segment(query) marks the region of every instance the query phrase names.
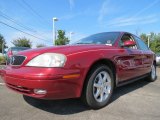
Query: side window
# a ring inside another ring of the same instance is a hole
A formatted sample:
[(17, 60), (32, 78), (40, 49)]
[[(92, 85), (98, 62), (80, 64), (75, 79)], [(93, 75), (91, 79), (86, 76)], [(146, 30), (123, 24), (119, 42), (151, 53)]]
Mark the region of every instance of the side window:
[[(123, 45), (125, 41), (135, 41), (136, 42), (132, 36), (133, 35), (128, 34), (124, 34), (121, 39), (119, 43), (119, 45)], [(137, 45), (129, 47), (125, 47), (127, 48), (134, 49), (137, 49)]]
[(145, 43), (144, 42), (144, 41), (139, 38), (135, 36), (134, 36), (136, 40), (137, 41), (139, 46), (141, 50), (149, 50), (149, 49)]

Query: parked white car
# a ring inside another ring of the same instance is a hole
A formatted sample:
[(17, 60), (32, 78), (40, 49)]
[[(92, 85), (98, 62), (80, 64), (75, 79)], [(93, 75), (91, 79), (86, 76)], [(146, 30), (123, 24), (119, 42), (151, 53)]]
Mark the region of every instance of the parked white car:
[(156, 61), (157, 65), (160, 65), (160, 53), (158, 54), (156, 54)]

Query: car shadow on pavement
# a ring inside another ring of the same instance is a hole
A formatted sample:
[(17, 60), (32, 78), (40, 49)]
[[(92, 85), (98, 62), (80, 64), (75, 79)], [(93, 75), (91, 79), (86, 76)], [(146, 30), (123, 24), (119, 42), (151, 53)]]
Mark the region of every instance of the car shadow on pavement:
[(131, 92), (133, 92), (133, 91), (143, 87), (151, 82), (146, 81), (148, 80), (142, 79), (137, 81), (136, 81), (132, 83), (119, 87), (114, 90), (114, 93), (111, 99), (110, 103), (114, 102), (116, 100), (120, 97)]
[[(86, 111), (91, 109), (83, 104), (83, 102), (79, 99), (74, 99), (58, 100), (42, 100), (26, 96), (23, 96), (24, 100), (29, 104), (39, 109), (52, 113), (56, 114), (63, 115), (73, 114)], [(142, 87), (150, 83), (144, 80), (140, 80), (130, 84), (126, 85), (115, 89), (110, 103), (114, 102), (115, 101), (120, 97), (128, 93), (133, 92), (133, 91)]]
[(38, 99), (26, 96), (23, 95), (24, 100), (29, 104), (35, 107), (48, 112), (61, 115), (73, 114), (81, 112), (88, 110), (90, 110), (90, 108), (84, 105), (82, 101), (79, 99), (73, 99), (57, 100), (46, 100)]

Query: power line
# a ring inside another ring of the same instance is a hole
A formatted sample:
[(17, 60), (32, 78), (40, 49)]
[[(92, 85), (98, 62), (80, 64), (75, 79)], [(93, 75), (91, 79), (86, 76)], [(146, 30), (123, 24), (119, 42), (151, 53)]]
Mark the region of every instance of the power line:
[(50, 24), (48, 21), (47, 22), (45, 18), (41, 16), (38, 12), (29, 5), (26, 1), (22, 0), (23, 4), (26, 4), (24, 5), (28, 7), (31, 12), (32, 10), (32, 14), (33, 13), (39, 17), (40, 18), (42, 18), (39, 20), (43, 19), (43, 22), (47, 23), (49, 26)]
[(11, 26), (6, 23), (5, 23), (1, 21), (0, 22), (0, 23), (11, 28), (21, 32), (28, 35), (41, 40), (49, 42), (51, 42), (44, 39), (40, 38), (29, 33), (28, 33), (16, 28), (16, 27)]
[(23, 25), (23, 24), (20, 23), (16, 21), (7, 15), (0, 11), (0, 16), (1, 16), (6, 19), (12, 22), (21, 27), (25, 29), (33, 32), (37, 32), (37, 31), (33, 29)]
[[(45, 20), (44, 17), (43, 17), (30, 6), (26, 1), (22, 0), (18, 1), (20, 0), (16, 0), (17, 3), (24, 9), (28, 12), (28, 11), (32, 14), (38, 16), (40, 18), (42, 18), (36, 22), (40, 25), (44, 25), (45, 24), (40, 24), (41, 22), (42, 23), (42, 22), (46, 24), (50, 26), (50, 24), (47, 20), (46, 22), (46, 18)], [(43, 34), (39, 33), (41, 35), (38, 35), (44, 38)], [(44, 21), (42, 21), (42, 20), (43, 20)]]
[[(35, 33), (37, 33), (37, 31), (31, 28), (27, 27), (20, 23), (16, 21), (12, 18), (7, 15), (1, 11), (0, 12), (0, 16), (1, 16), (6, 19), (10, 21), (23, 28), (27, 30), (31, 31)], [(39, 34), (41, 33), (37, 34), (39, 36), (42, 38), (46, 38), (44, 36), (40, 35)]]
[[(38, 16), (34, 14), (36, 13), (32, 13), (34, 12), (30, 10), (30, 8), (23, 3), (22, 4), (22, 0), (15, 0), (19, 5), (20, 6), (28, 12), (29, 12), (33, 15), (37, 17)], [(40, 21), (38, 18), (37, 23), (37, 24), (41, 25), (45, 25), (43, 24), (41, 24), (45, 22), (40, 19)]]

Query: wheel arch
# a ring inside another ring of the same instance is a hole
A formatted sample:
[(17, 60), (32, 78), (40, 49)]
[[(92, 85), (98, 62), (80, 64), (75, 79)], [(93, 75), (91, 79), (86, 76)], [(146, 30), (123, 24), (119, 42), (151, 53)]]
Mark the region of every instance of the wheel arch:
[(116, 77), (116, 66), (113, 61), (112, 61), (108, 59), (100, 59), (96, 61), (91, 64), (88, 71), (87, 72), (86, 77), (85, 75), (85, 80), (84, 80), (81, 94), (82, 95), (84, 91), (85, 87), (85, 86), (87, 83), (88, 79), (87, 79), (89, 74), (90, 74), (91, 71), (95, 66), (103, 64), (104, 65), (106, 65), (112, 70), (113, 74), (114, 82), (114, 86), (115, 88), (117, 84)]

